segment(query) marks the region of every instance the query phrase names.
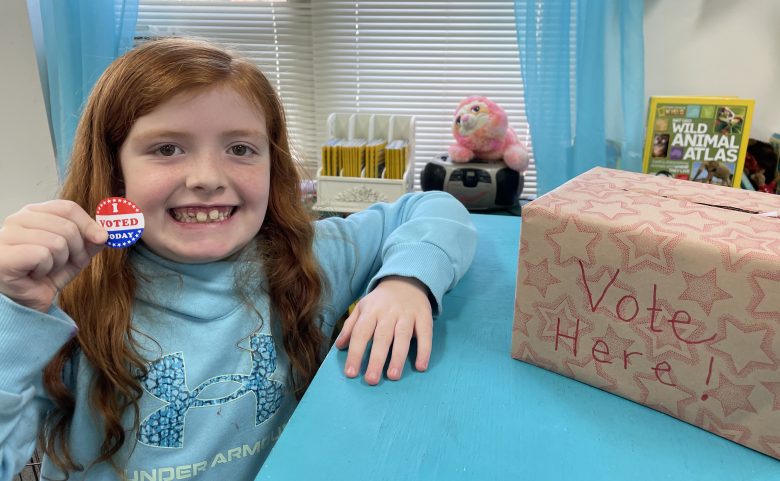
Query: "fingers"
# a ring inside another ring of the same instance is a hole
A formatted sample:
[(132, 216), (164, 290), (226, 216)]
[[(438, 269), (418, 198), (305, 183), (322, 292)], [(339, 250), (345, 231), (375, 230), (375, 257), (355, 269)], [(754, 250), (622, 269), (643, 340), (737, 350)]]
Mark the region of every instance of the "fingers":
[(345, 367), (345, 374), (349, 377), (356, 377), (360, 370), (362, 359), (369, 341), (373, 335), (376, 324), (376, 320), (371, 316), (364, 316), (359, 304), (345, 323), (345, 327), (342, 333), (343, 339), (340, 335), (343, 347), (348, 342), (349, 347)]
[(370, 385), (376, 385), (381, 378), (383, 368), (390, 353), (390, 359), (387, 370), (387, 377), (392, 380), (399, 380), (402, 376), (412, 339), (416, 333), (418, 340), (418, 350), (415, 364), (416, 370), (423, 371), (427, 369), (432, 347), (432, 320), (418, 322), (408, 319), (404, 319), (396, 321), (387, 319), (373, 320), (356, 309), (345, 322), (344, 328), (336, 341), (337, 348), (342, 349), (349, 346), (344, 372), (350, 379), (357, 376), (369, 342), (373, 339), (365, 374), (365, 381)]
[(432, 350), (433, 324), (432, 317), (429, 313), (428, 315), (418, 321), (415, 325), (415, 333), (417, 340), (417, 355), (415, 363), (415, 368), (419, 371), (423, 371), (427, 370), (429, 363)]
[(54, 215), (35, 212), (31, 212), (27, 214), (26, 225), (22, 228), (9, 228), (3, 235), (3, 246), (36, 246), (46, 249), (52, 261), (50, 270), (59, 270), (70, 260), (77, 264), (85, 264), (90, 260), (84, 248), (84, 243), (75, 225)]
[(50, 250), (40, 245), (13, 245), (3, 248), (0, 257), (3, 266), (2, 273), (4, 278), (3, 281), (13, 281), (20, 278), (24, 278), (28, 276), (33, 279), (40, 279), (46, 276), (51, 270), (54, 263), (54, 259)]
[(53, 262), (50, 251), (44, 247), (35, 245), (25, 245), (23, 246), (8, 246), (0, 249), (0, 292), (23, 305), (43, 311), (47, 310), (56, 293), (57, 288), (50, 279), (45, 278), (45, 273), (49, 271)]
[(399, 321), (396, 325), (391, 357), (387, 372), (388, 378), (392, 380), (398, 380), (402, 377), (403, 370), (408, 354), (410, 345), (414, 330), (414, 323)]
[(375, 315), (370, 315), (361, 310), (361, 303), (359, 303), (345, 322), (341, 332), (336, 341), (336, 345), (340, 350), (349, 347), (344, 371), (346, 376), (352, 378), (359, 374), (362, 361), (369, 342), (373, 339), (368, 365), (366, 370), (365, 379), (368, 384), (375, 385), (379, 382), (390, 346), (393, 341), (394, 328), (392, 323), (378, 321)]
[(82, 266), (78, 266), (72, 263), (68, 263), (60, 270), (50, 273), (49, 278), (52, 283), (55, 287), (57, 291), (61, 290), (82, 271), (83, 267)]
[(68, 220), (75, 224), (81, 236), (86, 240), (94, 244), (104, 244), (108, 239), (108, 233), (103, 227), (76, 203), (70, 201), (60, 200), (56, 200), (38, 204), (34, 204), (29, 206), (30, 211), (45, 212), (50, 213)]
[(351, 335), (352, 330), (359, 316), (360, 312), (360, 304), (358, 303), (355, 307), (350, 315), (345, 321), (341, 331), (335, 342), (336, 348), (343, 349), (348, 346)]
[(349, 377), (357, 377), (368, 345), (372, 341), (365, 374), (365, 381), (372, 386), (378, 383), (387, 360), (387, 377), (393, 381), (401, 378), (409, 351), (411, 340), (415, 335), (419, 339), (415, 367), (422, 372), (428, 368), (432, 345), (432, 313), (426, 287), (415, 279), (399, 278), (389, 275), (370, 293), (361, 300), (347, 319), (341, 332), (336, 340), (336, 346), (340, 349), (348, 348), (344, 372)]
[[(376, 327), (373, 333), (373, 342), (365, 377), (366, 382), (371, 385), (375, 385), (379, 383), (390, 346), (393, 341), (394, 327), (393, 323), (384, 320), (376, 323)], [(369, 333), (368, 339), (372, 338)]]
[(43, 246), (50, 250), (53, 259), (52, 270), (59, 270), (68, 262), (83, 268), (88, 264), (91, 258), (101, 250), (96, 247), (103, 244), (107, 238), (107, 232), (82, 209), (73, 202), (59, 200), (40, 204), (31, 205), (9, 217), (3, 230), (1, 245), (26, 245), (31, 244)]
[(7, 218), (0, 229), (0, 291), (16, 301), (38, 309), (44, 309), (50, 304), (56, 293), (75, 277), (102, 248), (109, 234), (78, 205), (72, 201), (56, 200), (44, 203), (29, 205)]

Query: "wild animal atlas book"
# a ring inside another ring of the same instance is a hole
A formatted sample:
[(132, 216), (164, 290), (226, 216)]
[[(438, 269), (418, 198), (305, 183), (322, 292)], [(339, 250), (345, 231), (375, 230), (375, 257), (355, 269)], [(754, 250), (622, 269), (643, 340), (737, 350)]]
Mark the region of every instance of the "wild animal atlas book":
[(754, 100), (731, 97), (666, 97), (652, 96), (650, 100), (643, 161), (643, 172), (695, 181), (736, 187), (740, 185), (754, 107)]

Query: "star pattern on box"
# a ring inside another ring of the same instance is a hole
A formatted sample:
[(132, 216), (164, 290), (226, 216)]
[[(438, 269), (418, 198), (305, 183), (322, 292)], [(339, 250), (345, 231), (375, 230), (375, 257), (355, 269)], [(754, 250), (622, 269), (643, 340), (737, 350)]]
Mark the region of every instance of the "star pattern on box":
[[(637, 341), (619, 336), (611, 326), (607, 326), (606, 331), (603, 336), (597, 337), (593, 337), (594, 341), (603, 341), (599, 345), (599, 351), (608, 351), (609, 355), (604, 355), (605, 358), (611, 362), (618, 362), (622, 367), (623, 363), (624, 352), (630, 352), (630, 347)], [(602, 348), (606, 345), (605, 349)]]
[[(580, 263), (580, 270), (577, 283), (583, 296), (581, 308), (586, 312), (594, 312), (598, 311), (601, 314), (609, 314), (614, 306), (609, 306), (609, 302), (604, 300), (609, 292), (611, 298), (619, 298), (625, 295), (636, 297), (636, 291), (630, 286), (620, 281), (620, 272), (612, 269), (608, 266), (601, 266), (595, 270), (589, 269), (590, 273), (585, 272), (584, 266)], [(619, 320), (625, 323), (625, 319)], [(614, 321), (618, 321), (616, 317)]]
[(780, 459), (780, 436), (763, 435), (759, 437), (759, 444), (765, 449), (767, 453), (775, 457), (776, 458)]
[(515, 316), (516, 322), (513, 323), (513, 335), (515, 331), (519, 331), (522, 335), (527, 336), (529, 335), (529, 330), (528, 328), (533, 318), (529, 313), (523, 312), (519, 306), (518, 300), (516, 298), (515, 303)]
[(522, 211), (523, 223), (530, 219), (541, 218), (546, 220), (551, 219), (555, 219), (562, 215), (561, 212), (572, 203), (571, 199), (558, 195), (554, 191), (547, 194), (544, 203), (531, 203), (524, 206)]
[[(590, 321), (586, 319), (579, 319), (577, 311), (570, 296), (565, 295), (549, 303), (538, 303), (535, 307), (539, 324), (536, 336), (554, 344), (558, 340), (558, 350), (565, 349), (567, 353), (574, 355), (575, 346), (579, 356), (582, 341), (593, 329)], [(573, 339), (564, 336), (576, 337), (578, 341), (576, 347)]]
[(620, 337), (609, 326), (606, 333), (602, 337), (590, 336), (581, 340), (581, 345), (578, 352), (578, 358), (569, 357), (563, 361), (565, 370), (564, 374), (568, 376), (583, 380), (601, 389), (612, 392), (617, 391), (619, 380), (615, 374), (625, 370), (623, 363), (623, 354), (634, 341)]
[(646, 269), (650, 269), (663, 273), (671, 273), (675, 271), (674, 254), (674, 249), (683, 238), (682, 234), (666, 231), (658, 225), (650, 222), (642, 222), (609, 230), (609, 237), (620, 252), (622, 257), (621, 268), (629, 272), (635, 272)]
[(608, 188), (598, 190), (594, 190), (592, 184), (589, 182), (580, 181), (575, 178), (570, 181), (567, 191), (569, 194), (573, 194), (577, 199), (588, 198), (599, 200), (608, 198), (612, 196), (610, 190), (616, 187), (613, 185), (607, 186)]
[(589, 265), (595, 263), (595, 257), (594, 250), (600, 239), (601, 235), (598, 230), (578, 223), (573, 216), (569, 216), (566, 221), (559, 226), (548, 231), (545, 235), (546, 240), (552, 248), (554, 253), (556, 263), (565, 266), (580, 260)]
[(529, 254), (529, 249), (527, 241), (521, 238), (519, 252), (520, 258), (521, 258), (525, 259)]
[(600, 200), (596, 202), (592, 201), (585, 201), (585, 207), (580, 211), (584, 214), (587, 213), (603, 219), (612, 220), (627, 216), (633, 216), (639, 214), (638, 210), (626, 207), (625, 202), (619, 201), (612, 201)]
[(555, 215), (559, 215), (562, 210), (566, 207), (571, 205), (572, 201), (569, 197), (559, 195), (555, 192), (551, 192), (546, 195), (550, 196), (545, 203), (547, 207), (548, 211), (552, 211)]
[(753, 294), (746, 310), (753, 318), (780, 321), (780, 295), (776, 294), (780, 291), (780, 272), (774, 271), (753, 271), (748, 275), (747, 280)]
[(634, 256), (637, 258), (641, 258), (646, 256), (661, 260), (662, 260), (662, 253), (660, 249), (667, 237), (654, 234), (652, 230), (649, 226), (644, 226), (640, 231), (634, 234), (626, 234), (626, 238), (634, 245)]
[(702, 203), (707, 202), (708, 197), (708, 193), (700, 190), (694, 185), (693, 187), (696, 191), (685, 192), (680, 190), (678, 186), (673, 186), (665, 185), (662, 179), (658, 179), (655, 186), (646, 186), (649, 188), (654, 190), (659, 196), (685, 200), (692, 200), (693, 197), (697, 197)]
[(755, 408), (750, 401), (749, 397), (756, 385), (741, 385), (733, 383), (726, 375), (720, 373), (717, 387), (705, 391), (702, 396), (702, 400), (714, 399), (718, 401), (726, 418), (738, 410), (740, 410), (752, 413), (756, 413)]
[(582, 292), (580, 309), (586, 313), (596, 313), (600, 316), (607, 316), (609, 325), (620, 326), (621, 330), (629, 329), (633, 330), (640, 323), (645, 322), (649, 323), (649, 316), (646, 321), (642, 321), (644, 310), (640, 305), (640, 295), (632, 285), (622, 282), (620, 271), (616, 271), (609, 266), (602, 266), (595, 270), (589, 268), (589, 274), (581, 264), (577, 283), (580, 292)]
[(761, 369), (776, 370), (780, 365), (780, 360), (772, 348), (774, 329), (769, 324), (753, 322), (743, 322), (730, 316), (724, 316), (719, 320), (716, 340), (709, 345), (709, 349), (717, 354), (719, 358), (739, 376), (745, 376)]
[(618, 387), (616, 379), (608, 374), (605, 369), (606, 364), (595, 361), (588, 351), (587, 355), (577, 358), (569, 357), (563, 360), (562, 369), (558, 370), (563, 375), (586, 382), (595, 387), (611, 392), (615, 392)]
[(719, 220), (713, 219), (704, 212), (699, 209), (693, 209), (689, 207), (674, 211), (665, 211), (661, 212), (662, 220), (662, 224), (667, 225), (678, 226), (686, 228), (692, 228), (702, 232), (707, 232), (718, 226), (723, 226), (725, 223)]
[(547, 295), (547, 289), (550, 285), (559, 283), (561, 280), (550, 274), (549, 269), (548, 261), (546, 258), (537, 264), (535, 264), (528, 262), (524, 262), (526, 268), (525, 272), (527, 273), (525, 277), (521, 282), (525, 285), (529, 285), (535, 287), (543, 297)]
[(741, 190), (728, 187), (714, 186), (710, 184), (696, 183), (691, 186), (685, 185), (660, 187), (658, 190), (659, 195), (668, 196), (683, 200), (687, 200), (692, 203), (697, 204), (713, 206), (723, 206), (727, 208), (735, 208), (739, 209), (752, 210), (756, 208), (756, 204), (755, 193), (750, 193)]
[(682, 385), (675, 377), (673, 372), (661, 374), (670, 378), (662, 377), (663, 381), (674, 385), (663, 384), (653, 373), (638, 372), (634, 374), (633, 379), (640, 391), (637, 401), (658, 410), (679, 418), (684, 419), (688, 416), (687, 411), (688, 406), (695, 403), (697, 398), (696, 393), (690, 389)]
[(726, 269), (736, 271), (749, 261), (763, 263), (775, 261), (780, 254), (780, 244), (775, 233), (770, 237), (761, 237), (754, 233), (748, 233), (736, 228), (730, 228), (718, 233), (713, 233), (709, 241), (721, 251)]
[[(623, 189), (628, 185), (634, 184), (637, 182), (629, 176), (624, 175), (624, 172), (618, 170), (614, 171), (594, 172), (587, 176), (589, 184), (594, 180), (598, 180), (601, 183), (611, 188)], [(652, 184), (652, 179), (648, 181)]]
[(548, 370), (557, 372), (556, 364), (535, 352), (531, 344), (527, 342), (521, 342), (513, 352), (512, 355), (515, 358), (520, 359)]
[(666, 202), (665, 199), (659, 197), (653, 196), (649, 196), (643, 193), (627, 193), (626, 195), (632, 202), (632, 204), (637, 206), (642, 205), (653, 206), (651, 207), (661, 208), (662, 204)]
[(780, 234), (780, 224), (777, 219), (770, 219), (763, 217), (753, 215), (748, 217), (747, 219), (735, 222), (735, 224), (743, 225), (751, 229), (754, 234), (763, 234), (774, 233), (774, 235)]
[[(675, 311), (665, 298), (656, 299), (655, 321), (653, 323), (652, 313), (633, 321), (630, 325), (634, 333), (638, 335), (643, 341), (644, 352), (651, 358), (659, 362), (681, 363), (687, 366), (697, 365), (701, 359), (699, 348), (696, 344), (686, 343), (677, 337), (668, 320), (672, 318)], [(698, 341), (712, 336), (700, 321), (692, 319), (691, 324), (687, 326), (678, 326), (678, 332), (682, 338)]]
[(767, 389), (771, 393), (773, 397), (772, 411), (780, 411), (780, 382), (761, 382), (761, 385)]
[(700, 408), (693, 422), (693, 424), (727, 439), (739, 443), (746, 443), (751, 437), (751, 431), (743, 425), (723, 421), (712, 412), (705, 408)]
[(714, 268), (700, 276), (684, 271), (681, 272), (686, 286), (684, 290), (677, 299), (684, 300), (688, 300), (697, 303), (706, 314), (710, 316), (714, 302), (730, 299), (733, 297), (727, 292), (718, 287), (716, 270)]

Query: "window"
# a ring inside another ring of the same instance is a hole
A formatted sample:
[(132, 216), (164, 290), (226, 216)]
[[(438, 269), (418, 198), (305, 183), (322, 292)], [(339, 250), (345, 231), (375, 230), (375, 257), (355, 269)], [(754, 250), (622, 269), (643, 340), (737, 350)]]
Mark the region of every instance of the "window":
[[(419, 189), (419, 172), (425, 163), (446, 150), (453, 141), (450, 129), (454, 110), (459, 100), (470, 95), (484, 95), (502, 105), (521, 141), (530, 144), (529, 130), (525, 114), (516, 36), (513, 0), (485, 1), (403, 1), (289, 0), (285, 2), (140, 0), (138, 35), (194, 35), (231, 44), (255, 61), (275, 84), (285, 104), (293, 143), (305, 162), (315, 165), (319, 156), (318, 146), (327, 139), (327, 115), (334, 112), (351, 112), (416, 115), (416, 162), (415, 185)], [(524, 196), (534, 194), (536, 187), (533, 159), (527, 175)]]
[(295, 1), (279, 2), (212, 0), (140, 0), (136, 35), (139, 41), (149, 37), (170, 36), (193, 36), (218, 42), (238, 51), (256, 63), (274, 85), (283, 100), (286, 112), (291, 145), (297, 156), (302, 162), (317, 165), (318, 142), (315, 135), (314, 94), (314, 70), (311, 29), (311, 1)]

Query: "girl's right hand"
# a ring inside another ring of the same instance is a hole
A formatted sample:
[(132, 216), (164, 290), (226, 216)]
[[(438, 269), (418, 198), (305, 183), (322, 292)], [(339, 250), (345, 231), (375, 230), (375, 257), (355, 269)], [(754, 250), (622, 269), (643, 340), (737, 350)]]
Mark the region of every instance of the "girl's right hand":
[(47, 202), (28, 205), (18, 212), (7, 217), (0, 231), (0, 292), (19, 304), (44, 312), (50, 308), (57, 293), (81, 272), (89, 263), (93, 257), (103, 249), (108, 238), (108, 232), (77, 204), (66, 200), (55, 200)]

